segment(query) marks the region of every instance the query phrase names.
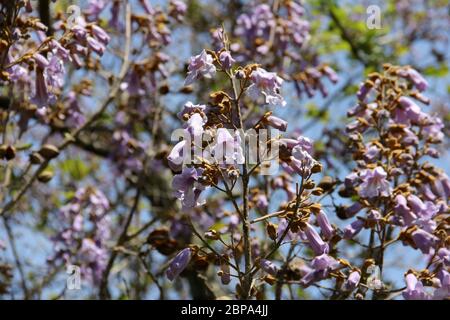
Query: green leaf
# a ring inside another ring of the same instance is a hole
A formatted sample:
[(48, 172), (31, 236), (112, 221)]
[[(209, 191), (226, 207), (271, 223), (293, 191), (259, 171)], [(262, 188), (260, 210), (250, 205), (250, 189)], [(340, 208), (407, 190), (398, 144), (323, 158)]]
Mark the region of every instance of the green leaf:
[(21, 151), (23, 150), (27, 150), (32, 147), (32, 143), (26, 143), (28, 144), (23, 144), (16, 147), (16, 149)]
[(60, 167), (62, 171), (68, 173), (72, 179), (77, 181), (82, 179), (89, 173), (89, 169), (80, 158), (76, 159), (68, 159), (62, 162), (61, 161)]
[(446, 64), (442, 64), (439, 66), (430, 66), (426, 67), (423, 71), (424, 74), (428, 76), (443, 77), (447, 75), (448, 73), (448, 67)]

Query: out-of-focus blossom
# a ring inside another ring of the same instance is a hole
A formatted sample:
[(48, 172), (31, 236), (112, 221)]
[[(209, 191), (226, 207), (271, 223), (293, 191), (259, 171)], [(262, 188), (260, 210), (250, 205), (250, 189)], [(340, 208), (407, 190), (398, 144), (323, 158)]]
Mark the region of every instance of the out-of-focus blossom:
[(85, 121), (85, 117), (78, 103), (75, 92), (71, 91), (68, 94), (66, 102), (67, 104), (67, 117), (68, 115), (66, 122), (68, 126), (76, 128), (77, 127), (81, 126)]
[(47, 106), (50, 102), (50, 96), (48, 90), (47, 83), (44, 74), (42, 70), (37, 70), (36, 74), (35, 91), (35, 96), (32, 98), (32, 102), (38, 106), (38, 108), (42, 108)]
[(58, 222), (62, 224), (60, 232), (53, 238), (55, 254), (47, 260), (51, 263), (57, 263), (59, 260), (66, 264), (73, 264), (81, 266), (81, 274), (94, 283), (98, 284), (106, 267), (108, 258), (108, 250), (106, 243), (110, 237), (111, 229), (110, 218), (107, 214), (109, 207), (109, 201), (102, 192), (91, 187), (87, 188), (79, 188), (70, 202), (61, 208), (59, 212)]
[(256, 207), (261, 210), (266, 210), (268, 208), (269, 204), (269, 202), (266, 196), (267, 195), (262, 194), (258, 194), (256, 198)]
[(169, 15), (177, 20), (177, 21), (182, 22), (186, 13), (187, 9), (187, 7), (186, 3), (180, 0), (171, 0), (169, 4)]
[(85, 13), (88, 17), (89, 16), (92, 21), (97, 20), (99, 16), (106, 6), (107, 5), (107, 1), (103, 0), (89, 0), (87, 9), (86, 9)]
[(279, 267), (274, 264), (273, 262), (266, 259), (261, 259), (260, 263), (261, 269), (273, 276), (276, 276), (279, 270)]
[(190, 261), (192, 252), (190, 248), (185, 248), (176, 255), (169, 265), (169, 266), (166, 272), (167, 278), (171, 281), (172, 281), (179, 276), (182, 271), (187, 267)]

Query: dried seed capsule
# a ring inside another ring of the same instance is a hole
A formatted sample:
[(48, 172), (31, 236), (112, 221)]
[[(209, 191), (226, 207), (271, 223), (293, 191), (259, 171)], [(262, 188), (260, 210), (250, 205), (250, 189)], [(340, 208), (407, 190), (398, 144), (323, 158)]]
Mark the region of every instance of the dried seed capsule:
[(52, 159), (58, 156), (59, 155), (59, 151), (57, 147), (53, 145), (48, 144), (44, 144), (39, 152), (40, 156), (41, 155), (46, 159)]
[(304, 182), (304, 188), (307, 189), (313, 189), (315, 186), (314, 182), (312, 180), (308, 180), (305, 184)]
[(311, 193), (316, 196), (321, 196), (323, 193), (324, 192), (322, 188), (319, 187), (313, 190), (312, 191)]
[(14, 146), (12, 146), (8, 145), (6, 148), (4, 157), (8, 160), (10, 160), (14, 158), (15, 158), (16, 152), (16, 150)]
[(323, 189), (323, 191), (327, 191), (331, 190), (334, 186), (335, 183), (332, 177), (328, 176), (324, 176), (318, 185), (319, 188)]
[(264, 280), (267, 283), (272, 286), (273, 285), (276, 283), (276, 278), (271, 275), (267, 274), (269, 275), (265, 275)]
[(38, 181), (45, 183), (49, 182), (52, 178), (53, 177), (53, 173), (51, 171), (47, 170), (39, 174), (37, 180), (38, 178)]
[(191, 86), (185, 86), (180, 89), (180, 93), (187, 94), (189, 94), (193, 92), (193, 87)]
[(311, 172), (314, 173), (318, 173), (322, 171), (322, 165), (320, 163), (316, 162), (311, 169)]
[(316, 214), (318, 214), (320, 212), (321, 208), (321, 204), (319, 203), (314, 203), (309, 206), (310, 211)]
[(32, 153), (31, 153), (29, 157), (30, 159), (31, 164), (41, 164), (44, 160), (44, 159), (38, 152), (34, 152)]
[(276, 225), (272, 223), (268, 223), (266, 227), (267, 232), (270, 238), (270, 239), (275, 240), (277, 239), (277, 227)]
[(170, 92), (170, 89), (168, 85), (167, 84), (163, 84), (159, 89), (160, 94), (164, 95)]

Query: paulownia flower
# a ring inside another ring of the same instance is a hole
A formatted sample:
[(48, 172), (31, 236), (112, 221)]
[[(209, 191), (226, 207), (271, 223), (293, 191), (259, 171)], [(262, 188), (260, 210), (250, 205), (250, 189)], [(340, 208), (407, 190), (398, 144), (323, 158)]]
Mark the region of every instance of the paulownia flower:
[(266, 103), (276, 106), (277, 105), (285, 106), (286, 104), (284, 98), (280, 95), (280, 91), (283, 79), (279, 77), (276, 73), (267, 71), (261, 68), (258, 68), (252, 72), (250, 76), (253, 83), (248, 87), (247, 92), (250, 97), (254, 100), (258, 100), (263, 95)]
[(374, 169), (365, 169), (361, 172), (360, 177), (362, 181), (359, 187), (359, 196), (366, 198), (372, 198), (378, 196), (382, 196), (386, 197), (390, 195), (391, 191), (391, 188), (388, 181), (386, 179), (387, 175), (385, 171), (382, 167), (377, 167)]
[(187, 267), (190, 261), (192, 252), (190, 248), (185, 248), (177, 254), (173, 260), (171, 262), (166, 272), (167, 278), (171, 281), (178, 277), (181, 272)]
[(190, 62), (188, 68), (187, 78), (185, 80), (184, 85), (189, 85), (202, 77), (207, 78), (212, 78), (216, 72), (216, 68), (213, 63), (213, 57), (204, 50), (198, 55), (190, 58)]

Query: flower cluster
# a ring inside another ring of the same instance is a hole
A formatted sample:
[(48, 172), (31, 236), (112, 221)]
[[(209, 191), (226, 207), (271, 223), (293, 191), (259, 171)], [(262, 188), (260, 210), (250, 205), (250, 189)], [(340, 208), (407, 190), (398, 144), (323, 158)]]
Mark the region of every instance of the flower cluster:
[(102, 192), (91, 187), (78, 189), (70, 202), (61, 208), (58, 213), (57, 221), (61, 223), (58, 234), (53, 239), (55, 252), (53, 256), (49, 258), (49, 262), (53, 264), (61, 263), (80, 266), (83, 277), (95, 283), (99, 283), (106, 267), (108, 256), (108, 249), (106, 244), (110, 237), (110, 218), (107, 214), (109, 209), (109, 201)]
[[(228, 234), (233, 243), (245, 242), (243, 250), (247, 250), (252, 259), (246, 258), (248, 263), (253, 263), (255, 268), (262, 270), (265, 281), (270, 283), (280, 270), (270, 259), (260, 259), (264, 245), (256, 237), (241, 234), (239, 223), (247, 223), (231, 194), (237, 188), (238, 180), (249, 181), (253, 174), (258, 175), (264, 168), (259, 168), (263, 159), (257, 157), (256, 163), (251, 163), (251, 153), (244, 141), (252, 136), (260, 138), (266, 128), (287, 131), (287, 121), (273, 115), (271, 110), (260, 115), (251, 113), (252, 120), (242, 121), (242, 111), (245, 107), (240, 101), (247, 98), (255, 105), (284, 106), (286, 103), (280, 91), (283, 80), (275, 73), (267, 71), (258, 65), (234, 66), (236, 63), (228, 49), (222, 49), (218, 51), (205, 50), (190, 60), (186, 82), (190, 84), (200, 79), (218, 77), (218, 73), (225, 73), (233, 87), (228, 94), (225, 90), (214, 92), (210, 95), (211, 101), (206, 105), (187, 103), (177, 115), (186, 125), (180, 134), (184, 139), (176, 144), (167, 158), (169, 167), (178, 174), (173, 177), (172, 185), (176, 196), (181, 202), (184, 210), (203, 204), (212, 217), (213, 221), (225, 221), (227, 226), (219, 230), (209, 229), (204, 236), (211, 240), (219, 240)], [(332, 271), (341, 266), (339, 262), (329, 255), (336, 230), (331, 224), (325, 212), (321, 210), (320, 205), (309, 200), (313, 194), (320, 195), (323, 190), (314, 186), (311, 176), (321, 171), (321, 165), (313, 157), (313, 141), (303, 136), (285, 138), (275, 135), (268, 141), (259, 140), (256, 150), (270, 149), (276, 163), (281, 163), (283, 170), (280, 175), (272, 179), (270, 185), (273, 190), (285, 190), (289, 201), (280, 205), (277, 215), (271, 214), (266, 216), (270, 203), (268, 195), (271, 189), (263, 190), (256, 186), (249, 189), (247, 210), (254, 210), (262, 215), (254, 223), (279, 215), (280, 222), (278, 226), (270, 222), (267, 226), (269, 238), (280, 242), (287, 238), (300, 238), (308, 244), (315, 256), (302, 281), (305, 286), (327, 277)], [(228, 212), (221, 210), (213, 212), (204, 201), (200, 200), (200, 194), (209, 187), (222, 191), (228, 201), (234, 202), (234, 207), (238, 212)], [(221, 256), (216, 256), (214, 260), (222, 266), (218, 273), (223, 284), (229, 284), (231, 274), (241, 278), (241, 287), (246, 287), (241, 273), (233, 274), (231, 260), (239, 258), (235, 247), (226, 247)], [(174, 259), (166, 273), (171, 280), (187, 266), (189, 259), (189, 249), (184, 249)], [(231, 129), (235, 128), (245, 131), (251, 128), (251, 134), (242, 135)], [(294, 177), (300, 177), (302, 184), (293, 189)], [(256, 165), (249, 175), (248, 165)], [(199, 139), (206, 134), (212, 139), (205, 140)], [(313, 223), (320, 227), (321, 235), (313, 225)], [(249, 182), (244, 182), (243, 188), (248, 188)]]
[(144, 145), (135, 139), (132, 138), (129, 133), (125, 130), (118, 130), (114, 132), (112, 139), (113, 139), (114, 146), (111, 151), (110, 156), (112, 162), (116, 167), (119, 172), (128, 172), (128, 171), (136, 173), (141, 171), (143, 169), (143, 165), (142, 160), (144, 152)]
[[(196, 105), (191, 102), (187, 102), (178, 114), (179, 119), (186, 122), (181, 136), (185, 139), (177, 143), (168, 156), (168, 163), (171, 169), (180, 173), (174, 177), (173, 186), (177, 197), (182, 201), (183, 207), (192, 207), (201, 203), (199, 196), (206, 187), (217, 185), (218, 181), (223, 178), (218, 170), (227, 169), (226, 178), (235, 180), (239, 172), (237, 166), (244, 163), (244, 150), (243, 146), (244, 136), (240, 133), (232, 130), (236, 128), (241, 128), (241, 115), (235, 113), (237, 97), (222, 91), (218, 91), (211, 94), (211, 102), (207, 105)], [(217, 52), (203, 50), (200, 54), (191, 58), (188, 68), (188, 72), (185, 84), (190, 84), (201, 78), (213, 78), (219, 70), (231, 78), (233, 82), (239, 82), (242, 89), (241, 97), (245, 95), (255, 102), (261, 102), (270, 105), (286, 105), (280, 91), (283, 80), (275, 74), (267, 71), (257, 65), (248, 65), (244, 67), (233, 68), (234, 60), (229, 51), (223, 50)], [(296, 146), (291, 145), (290, 156), (286, 159), (291, 164), (294, 171), (306, 175), (316, 163), (302, 146), (303, 142), (299, 140)], [(268, 126), (285, 131), (288, 123), (269, 112), (260, 119), (254, 129), (261, 129)], [(205, 147), (203, 139), (206, 134), (210, 136)], [(195, 163), (195, 167), (187, 167), (182, 165)]]
[[(46, 37), (43, 32), (48, 28), (30, 19), (26, 29), (17, 30), (18, 38), (24, 38), (30, 28), (36, 31), (38, 40), (37, 45), (38, 49), (29, 49), (27, 53), (27, 48), (18, 41), (9, 49), (6, 58), (7, 67), (3, 75), (5, 79), (13, 84), (21, 97), (26, 97), (22, 100), (26, 100), (29, 92), (29, 101), (38, 107), (38, 115), (42, 116), (48, 113), (47, 107), (56, 103), (63, 89), (66, 73), (66, 65), (69, 61), (77, 68), (83, 67), (83, 63), (80, 56), (87, 56), (92, 52), (102, 55), (111, 37), (100, 27), (95, 24), (87, 24), (82, 17), (78, 17), (75, 24), (70, 26), (61, 22), (55, 25), (56, 30), (63, 30), (63, 34), (58, 40), (54, 37)], [(34, 82), (30, 70), (35, 69)]]
[(273, 46), (279, 53), (293, 48), (300, 49), (309, 39), (309, 22), (304, 19), (305, 11), (301, 4), (295, 1), (288, 1), (277, 13), (280, 18), (277, 19), (271, 7), (267, 4), (260, 4), (254, 7), (250, 13), (243, 13), (237, 19), (237, 27), (235, 31), (236, 36), (241, 39), (242, 44), (236, 42), (233, 49), (237, 49), (242, 45), (245, 49), (251, 55), (255, 52), (263, 56), (267, 54)]
[[(380, 245), (384, 247), (387, 241), (391, 243), (398, 241), (422, 252), (429, 262), (426, 269), (419, 271), (410, 270), (406, 276), (407, 288), (403, 294), (406, 299), (426, 299), (434, 297), (440, 299), (449, 295), (448, 279), (448, 225), (450, 189), (450, 181), (447, 175), (428, 161), (425, 157), (438, 157), (439, 153), (435, 146), (441, 142), (443, 137), (443, 125), (439, 118), (427, 113), (418, 103), (427, 105), (431, 101), (420, 93), (427, 88), (428, 83), (418, 72), (410, 67), (397, 67), (386, 64), (384, 74), (374, 73), (369, 75), (369, 79), (362, 83), (357, 95), (359, 103), (349, 111), (349, 116), (357, 118), (347, 128), (353, 149), (353, 155), (358, 167), (345, 178), (345, 185), (340, 194), (344, 196), (352, 196), (359, 201), (345, 209), (345, 218), (353, 217), (358, 213), (362, 214), (344, 230), (344, 238), (351, 239), (365, 228), (373, 230), (379, 235)], [(432, 294), (424, 289), (432, 283), (435, 289)], [(393, 234), (390, 240), (384, 235), (388, 228)], [(383, 263), (376, 259), (375, 264)]]
[[(284, 1), (272, 6), (262, 2), (247, 8), (249, 12), (244, 12), (237, 18), (236, 27), (233, 34), (234, 38), (230, 46), (231, 52), (240, 63), (254, 60), (261, 61), (266, 65), (272, 66), (287, 79), (292, 80), (299, 95), (305, 93), (311, 98), (318, 89), (324, 97), (329, 93), (322, 82), (322, 78), (327, 78), (335, 84), (338, 80), (338, 76), (332, 68), (325, 64), (319, 64), (317, 60), (305, 46), (310, 38), (310, 25), (305, 16), (305, 9), (299, 1)], [(212, 35), (218, 49), (222, 48), (223, 38), (223, 30), (219, 28), (214, 30)]]

